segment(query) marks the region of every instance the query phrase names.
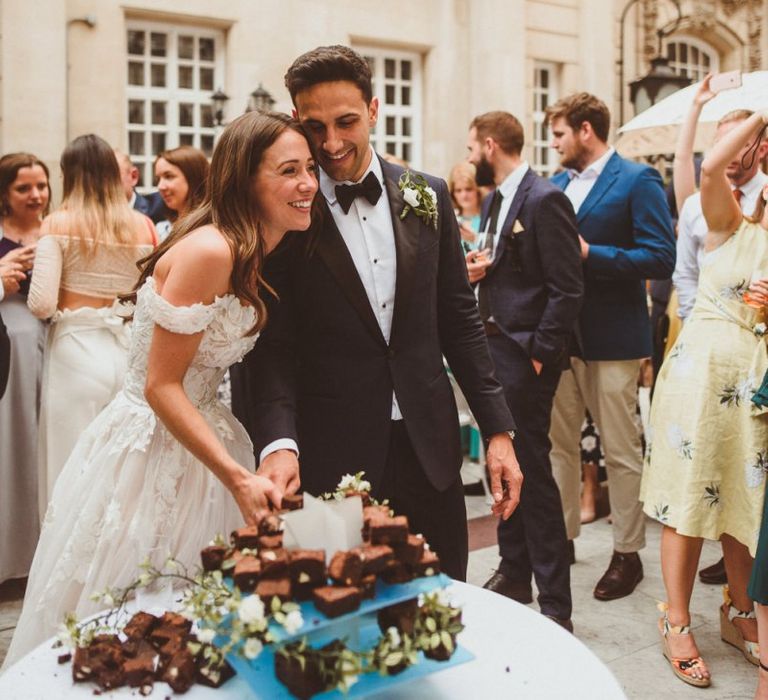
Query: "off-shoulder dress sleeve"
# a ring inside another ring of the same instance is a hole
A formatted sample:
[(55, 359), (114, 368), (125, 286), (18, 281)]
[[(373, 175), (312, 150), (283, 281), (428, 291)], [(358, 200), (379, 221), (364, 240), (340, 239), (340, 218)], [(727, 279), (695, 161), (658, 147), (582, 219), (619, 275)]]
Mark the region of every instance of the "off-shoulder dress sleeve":
[(216, 304), (208, 304), (198, 303), (188, 306), (175, 306), (161, 296), (152, 288), (148, 303), (148, 309), (149, 315), (156, 324), (174, 333), (185, 334), (193, 334), (203, 331), (210, 325), (216, 314)]

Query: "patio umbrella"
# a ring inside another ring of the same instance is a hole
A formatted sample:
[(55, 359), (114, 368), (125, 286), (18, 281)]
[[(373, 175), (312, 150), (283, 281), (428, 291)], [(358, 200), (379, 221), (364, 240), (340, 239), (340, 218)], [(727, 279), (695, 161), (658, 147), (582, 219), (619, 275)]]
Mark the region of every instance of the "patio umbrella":
[[(674, 93), (636, 116), (620, 128), (616, 147), (620, 154), (629, 158), (674, 152), (679, 127), (691, 104), (699, 83), (695, 83)], [(742, 74), (742, 87), (719, 92), (702, 110), (696, 136), (695, 151), (705, 151), (711, 145), (717, 121), (727, 113), (736, 109), (748, 109), (756, 111), (768, 108), (768, 70)]]

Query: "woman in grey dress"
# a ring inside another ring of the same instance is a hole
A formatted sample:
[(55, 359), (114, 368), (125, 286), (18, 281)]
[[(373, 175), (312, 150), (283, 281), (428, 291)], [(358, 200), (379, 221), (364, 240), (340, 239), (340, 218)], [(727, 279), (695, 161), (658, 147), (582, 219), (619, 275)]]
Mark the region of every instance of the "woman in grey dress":
[[(37, 506), (37, 460), (38, 418), (45, 325), (30, 313), (26, 306), (27, 279), (18, 291), (5, 295), (0, 303), (0, 313), (6, 326), (10, 342), (10, 368), (7, 389), (0, 406), (0, 581), (27, 576), (39, 533)], [(47, 212), (50, 197), (49, 176), (46, 166), (33, 155), (18, 153), (0, 157), (0, 259), (17, 263), (28, 271), (31, 267), (42, 218)]]

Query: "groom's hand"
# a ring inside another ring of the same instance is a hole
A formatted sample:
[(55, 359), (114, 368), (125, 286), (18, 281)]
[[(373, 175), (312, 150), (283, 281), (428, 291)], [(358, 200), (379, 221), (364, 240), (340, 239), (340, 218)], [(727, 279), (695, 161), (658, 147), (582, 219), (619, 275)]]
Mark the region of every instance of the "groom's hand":
[(499, 515), (505, 520), (509, 518), (516, 508), (519, 502), (523, 478), (515, 453), (511, 438), (508, 433), (497, 433), (490, 438), (488, 448), (486, 453), (488, 469), (490, 474), (490, 486), (493, 499), (492, 511), (494, 515)]
[(256, 473), (261, 476), (269, 478), (283, 494), (290, 495), (296, 492), (300, 485), (298, 457), (293, 450), (281, 449), (267, 455), (260, 464)]

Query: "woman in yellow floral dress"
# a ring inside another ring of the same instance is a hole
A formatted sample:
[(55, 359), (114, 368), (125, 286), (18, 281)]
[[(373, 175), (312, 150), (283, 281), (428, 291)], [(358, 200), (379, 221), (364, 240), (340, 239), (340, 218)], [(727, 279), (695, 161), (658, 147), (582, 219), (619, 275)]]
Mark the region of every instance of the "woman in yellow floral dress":
[(738, 647), (749, 661), (757, 663), (757, 630), (747, 588), (761, 518), (768, 461), (768, 417), (759, 414), (750, 400), (768, 367), (765, 308), (748, 294), (751, 281), (768, 277), (768, 217), (761, 211), (757, 220), (743, 217), (725, 174), (729, 164), (739, 158), (753, 156), (749, 148), (768, 121), (768, 115), (756, 114), (736, 126), (717, 143), (702, 165), (701, 200), (708, 231), (695, 308), (660, 372), (651, 413), (651, 426), (641, 491), (645, 512), (663, 524), (661, 555), (663, 577), (668, 599), (667, 610), (659, 623), (666, 655), (676, 675), (689, 684), (708, 687), (711, 678), (691, 634), (689, 605), (703, 539), (722, 540), (730, 593), (720, 611), (722, 639)]

